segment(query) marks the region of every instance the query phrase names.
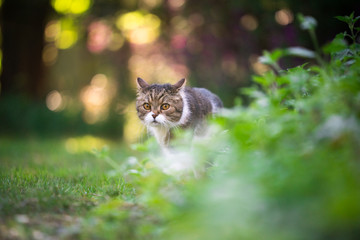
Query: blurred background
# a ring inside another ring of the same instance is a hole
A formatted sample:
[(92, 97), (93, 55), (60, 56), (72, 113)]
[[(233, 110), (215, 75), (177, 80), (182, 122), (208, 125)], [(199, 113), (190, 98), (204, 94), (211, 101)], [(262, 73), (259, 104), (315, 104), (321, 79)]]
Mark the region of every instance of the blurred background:
[[(240, 88), (251, 85), (251, 76), (269, 70), (257, 60), (264, 50), (294, 46), (312, 47), (309, 36), (298, 27), (297, 14), (311, 15), (318, 20), (317, 35), (321, 45), (329, 41), (338, 33), (345, 30), (346, 26), (333, 16), (348, 15), (355, 10), (355, 16), (360, 15), (360, 2), (353, 0), (321, 0), (317, 1), (303, 0), (254, 0), (84, 0), (0, 0), (0, 84), (0, 136), (19, 136), (62, 137), (92, 135), (131, 142), (137, 141), (144, 130), (137, 119), (134, 105), (136, 85), (135, 80), (138, 76), (150, 82), (173, 83), (183, 77), (187, 78), (190, 85), (207, 88), (220, 95), (226, 107), (232, 107), (240, 94)], [(290, 67), (304, 60), (293, 59), (281, 62), (282, 68)]]

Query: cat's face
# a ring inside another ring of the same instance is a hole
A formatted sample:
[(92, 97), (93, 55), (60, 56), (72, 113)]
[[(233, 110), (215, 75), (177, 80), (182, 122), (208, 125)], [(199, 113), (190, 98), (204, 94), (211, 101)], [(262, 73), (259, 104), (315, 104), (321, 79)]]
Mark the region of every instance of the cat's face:
[(157, 127), (161, 126), (169, 128), (176, 126), (180, 120), (182, 115), (183, 109), (183, 100), (181, 94), (182, 89), (185, 85), (185, 79), (180, 80), (179, 82), (173, 85), (169, 84), (160, 85), (156, 84), (150, 85), (143, 80), (139, 78), (137, 80), (138, 89), (136, 103), (137, 114), (140, 119), (146, 126), (150, 126)]

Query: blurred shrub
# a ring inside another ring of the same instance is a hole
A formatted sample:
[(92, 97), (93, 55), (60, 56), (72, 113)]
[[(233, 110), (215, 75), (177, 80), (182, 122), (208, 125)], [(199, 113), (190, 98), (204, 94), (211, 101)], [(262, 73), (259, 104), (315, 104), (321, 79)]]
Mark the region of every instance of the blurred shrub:
[(76, 111), (69, 109), (59, 112), (54, 112), (49, 110), (44, 103), (30, 101), (24, 97), (18, 96), (3, 96), (0, 102), (0, 131), (1, 135), (18, 136), (58, 137), (91, 134), (104, 137), (115, 138), (121, 138), (123, 130), (123, 118), (114, 112), (110, 113), (107, 120), (91, 125), (84, 122), (81, 109)]

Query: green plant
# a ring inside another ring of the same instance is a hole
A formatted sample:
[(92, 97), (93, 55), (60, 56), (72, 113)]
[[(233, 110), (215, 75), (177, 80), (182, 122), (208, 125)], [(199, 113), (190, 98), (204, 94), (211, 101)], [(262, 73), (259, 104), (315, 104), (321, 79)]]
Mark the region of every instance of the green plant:
[(351, 16), (338, 16), (336, 17), (337, 19), (346, 23), (347, 23), (348, 26), (350, 31), (350, 34), (345, 31), (344, 34), (344, 36), (348, 37), (352, 40), (355, 45), (356, 41), (356, 38), (360, 31), (360, 27), (355, 27), (356, 22), (360, 19), (360, 16), (354, 18), (354, 12), (353, 12), (349, 15)]
[[(253, 78), (256, 85), (242, 91), (253, 100), (248, 107), (238, 106), (233, 109), (224, 110), (221, 115), (212, 121), (211, 127), (214, 137), (203, 143), (195, 142), (190, 150), (181, 150), (182, 158), (195, 159), (199, 164), (194, 166), (197, 172), (207, 169), (195, 178), (191, 171), (180, 175), (170, 174), (156, 164), (159, 154), (150, 142), (136, 147), (143, 152), (122, 166), (121, 173), (127, 181), (133, 183), (137, 193), (132, 202), (117, 202), (110, 212), (116, 211), (122, 217), (111, 220), (114, 225), (129, 226), (132, 231), (129, 238), (140, 239), (334, 239), (355, 239), (359, 234), (358, 226), (360, 222), (360, 164), (358, 160), (360, 145), (360, 66), (359, 45), (355, 41), (349, 45), (344, 39), (348, 35), (339, 35), (322, 49), (318, 46), (315, 35), (315, 19), (308, 17), (300, 17), (304, 29), (308, 30), (314, 42), (315, 52), (301, 48), (279, 49), (272, 52), (265, 52), (260, 61), (271, 66), (274, 70)], [(290, 69), (281, 69), (278, 60), (290, 55), (316, 59), (319, 65), (304, 64)], [(98, 215), (97, 210), (89, 216), (95, 216), (103, 222), (90, 228), (102, 233), (107, 231), (105, 225), (109, 215)], [(123, 236), (129, 230), (110, 228), (109, 233)], [(326, 54), (331, 55), (331, 60), (327, 61)], [(134, 215), (142, 217), (134, 219)], [(186, 139), (186, 134), (181, 136)]]

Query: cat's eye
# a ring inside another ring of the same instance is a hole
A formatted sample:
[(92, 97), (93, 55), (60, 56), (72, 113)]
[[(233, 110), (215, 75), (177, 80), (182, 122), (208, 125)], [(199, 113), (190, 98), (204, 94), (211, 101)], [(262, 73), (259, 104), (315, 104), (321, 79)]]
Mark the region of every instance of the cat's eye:
[(170, 106), (170, 105), (166, 103), (161, 105), (161, 110), (168, 110)]
[(143, 106), (145, 110), (150, 110), (151, 108), (150, 104), (146, 103), (144, 103)]

